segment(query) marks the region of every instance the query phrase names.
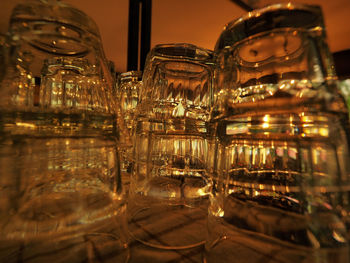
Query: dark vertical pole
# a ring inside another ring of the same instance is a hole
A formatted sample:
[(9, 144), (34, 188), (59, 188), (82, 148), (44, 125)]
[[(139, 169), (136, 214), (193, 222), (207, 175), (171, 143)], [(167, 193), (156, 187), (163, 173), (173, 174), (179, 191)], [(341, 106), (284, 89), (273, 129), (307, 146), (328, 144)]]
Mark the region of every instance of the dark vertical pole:
[[(146, 58), (147, 55), (150, 49), (151, 39), (151, 27), (152, 5), (152, 0), (129, 0), (129, 17), (128, 40), (127, 69), (127, 71), (136, 70), (143, 70)], [(140, 20), (140, 6), (141, 8), (141, 25), (139, 24)], [(139, 42), (139, 34), (141, 39)]]
[(128, 40), (127, 61), (127, 71), (136, 70), (138, 70), (138, 58), (139, 28), (139, 0), (129, 0), (129, 7), (128, 36)]
[(141, 23), (141, 40), (140, 61), (140, 70), (143, 71), (147, 54), (150, 50), (151, 42), (151, 28), (152, 8), (152, 0), (142, 0), (142, 4)]
[(249, 12), (253, 10), (254, 8), (248, 4), (243, 0), (230, 0), (233, 2), (238, 6), (244, 10)]

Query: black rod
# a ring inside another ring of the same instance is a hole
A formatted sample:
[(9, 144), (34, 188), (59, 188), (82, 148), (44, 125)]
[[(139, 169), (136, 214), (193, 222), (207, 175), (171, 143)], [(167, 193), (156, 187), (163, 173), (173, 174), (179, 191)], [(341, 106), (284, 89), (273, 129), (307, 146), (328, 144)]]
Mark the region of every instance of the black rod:
[(333, 53), (334, 62), (336, 71), (338, 78), (342, 80), (345, 79), (350, 79), (350, 69), (349, 65), (350, 57), (350, 49), (345, 49), (347, 50), (344, 50)]
[(128, 39), (127, 60), (127, 71), (138, 70), (138, 57), (139, 51), (138, 53), (139, 33), (139, 7), (140, 3), (139, 0), (129, 0), (129, 8), (128, 29)]
[(242, 0), (230, 0), (240, 7), (246, 11), (250, 12), (250, 10), (251, 12), (254, 8), (249, 5)]
[(152, 0), (142, 0), (141, 24), (141, 32), (140, 63), (140, 70), (143, 71), (147, 55), (150, 50), (151, 42), (151, 28), (152, 8)]

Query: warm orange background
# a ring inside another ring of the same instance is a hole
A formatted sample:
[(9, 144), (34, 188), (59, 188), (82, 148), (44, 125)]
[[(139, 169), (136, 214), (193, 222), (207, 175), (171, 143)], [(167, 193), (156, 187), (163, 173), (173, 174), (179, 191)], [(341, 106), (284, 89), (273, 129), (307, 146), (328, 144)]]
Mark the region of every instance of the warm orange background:
[[(239, 17), (246, 12), (229, 0), (153, 0), (152, 31), (151, 40), (152, 46), (161, 43), (183, 42), (192, 43), (212, 50), (219, 35), (223, 26), (228, 22)], [(95, 20), (99, 27), (105, 51), (107, 58), (115, 63), (117, 71), (122, 72), (126, 70), (127, 52), (128, 16), (128, 6), (129, 0), (65, 0), (69, 3), (82, 10)], [(328, 35), (328, 41), (332, 52), (346, 49), (350, 49), (350, 0), (296, 0), (295, 2), (314, 4), (322, 4)], [(12, 8), (20, 0), (0, 0), (0, 32), (3, 33), (7, 30), (9, 16)], [(258, 5), (264, 5), (272, 2), (288, 2), (281, 0), (260, 0)]]

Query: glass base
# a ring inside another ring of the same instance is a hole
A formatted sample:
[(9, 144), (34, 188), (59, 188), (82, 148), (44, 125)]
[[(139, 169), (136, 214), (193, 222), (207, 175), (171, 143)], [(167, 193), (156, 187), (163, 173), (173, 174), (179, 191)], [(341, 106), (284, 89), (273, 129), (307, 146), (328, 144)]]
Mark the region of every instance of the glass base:
[(148, 246), (161, 249), (187, 249), (203, 245), (205, 241), (207, 217), (207, 202), (203, 202), (200, 206), (195, 206), (193, 207), (182, 205), (159, 204), (132, 210), (135, 211), (128, 218), (128, 231), (132, 238)]
[(90, 227), (86, 227), (82, 230), (76, 233), (63, 236), (52, 235), (39, 238), (25, 239), (0, 239), (0, 262), (6, 262), (10, 263), (21, 262), (42, 262), (63, 263), (68, 262), (72, 263), (89, 262), (128, 262), (130, 255), (130, 251), (127, 242), (125, 230), (125, 226), (121, 224), (122, 219), (121, 216), (108, 218)]

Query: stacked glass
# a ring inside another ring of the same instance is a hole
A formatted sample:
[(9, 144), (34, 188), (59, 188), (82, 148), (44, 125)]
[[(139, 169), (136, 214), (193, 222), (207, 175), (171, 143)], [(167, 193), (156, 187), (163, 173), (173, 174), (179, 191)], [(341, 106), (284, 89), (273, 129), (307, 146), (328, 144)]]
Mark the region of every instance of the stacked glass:
[(116, 98), (119, 105), (121, 119), (118, 123), (120, 133), (119, 137), (119, 142), (121, 161), (121, 170), (123, 185), (126, 189), (129, 187), (130, 179), (133, 167), (133, 136), (136, 118), (136, 109), (139, 101), (139, 97), (142, 86), (142, 71), (128, 71), (130, 72), (125, 72), (118, 75), (116, 86)]
[[(124, 240), (121, 233), (121, 216), (126, 207), (121, 183), (117, 145), (116, 114), (112, 91), (112, 78), (104, 54), (98, 29), (94, 21), (81, 11), (59, 1), (39, 1), (31, 0), (18, 4), (12, 11), (7, 42), (9, 52), (5, 54), (7, 63), (1, 80), (0, 99), (0, 187), (0, 244), (2, 251), (0, 261), (7, 262), (18, 260), (77, 262), (94, 260), (98, 257), (117, 255), (123, 256)], [(62, 252), (62, 257), (57, 260), (57, 252)], [(21, 259), (14, 259), (16, 254)], [(94, 250), (88, 249), (94, 245)]]
[(350, 187), (349, 126), (346, 106), (337, 88), (333, 62), (328, 48), (321, 10), (318, 6), (296, 5), (289, 3), (269, 6), (260, 10), (256, 10), (228, 24), (218, 39), (215, 51), (218, 56), (217, 84), (218, 90), (218, 100), (212, 116), (211, 132), (216, 150), (213, 155), (210, 167), (214, 184), (209, 212), (206, 262), (294, 262), (349, 262), (350, 205), (349, 194)]
[(164, 249), (177, 249), (193, 247), (203, 244), (205, 237), (205, 230), (209, 193), (211, 185), (206, 169), (208, 151), (207, 130), (210, 109), (213, 102), (213, 55), (211, 51), (188, 44), (165, 44), (155, 46), (148, 55), (143, 76), (143, 85), (140, 95), (140, 100), (137, 110), (137, 119), (135, 124), (134, 147), (134, 168), (130, 186), (128, 208), (128, 223), (129, 231), (134, 238), (149, 246)]

